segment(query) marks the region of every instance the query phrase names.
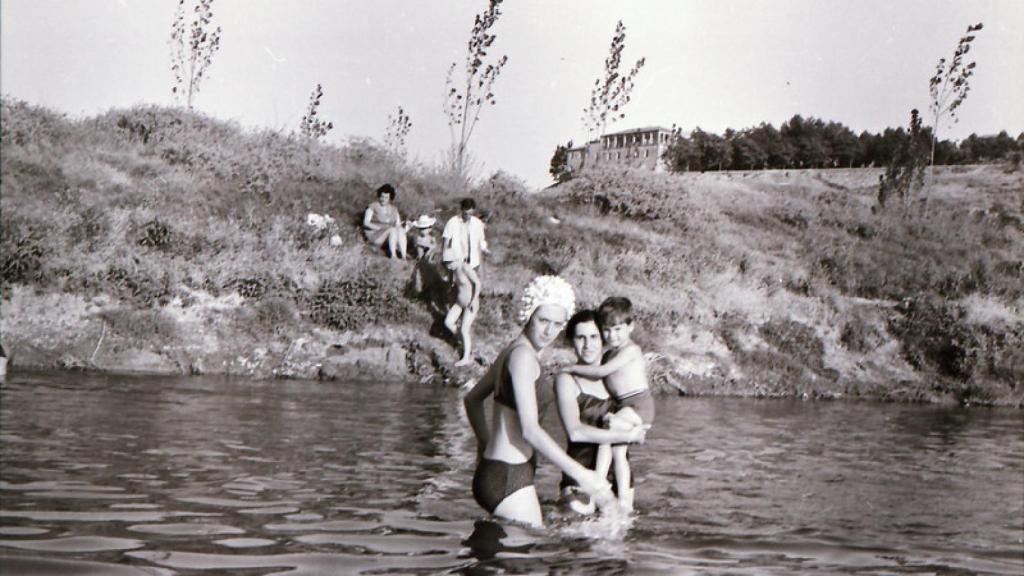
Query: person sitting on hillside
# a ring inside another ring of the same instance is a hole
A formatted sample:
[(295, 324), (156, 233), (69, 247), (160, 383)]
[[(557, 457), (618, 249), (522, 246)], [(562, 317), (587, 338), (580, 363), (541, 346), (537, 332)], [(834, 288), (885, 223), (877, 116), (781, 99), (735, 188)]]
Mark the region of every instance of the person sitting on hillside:
[(436, 219), (428, 215), (424, 214), (410, 224), (413, 230), (412, 242), (415, 250), (415, 256), (417, 260), (431, 259), (435, 254), (437, 246), (437, 241), (433, 234), (433, 229)]
[(397, 209), (393, 204), (396, 192), (394, 187), (387, 183), (377, 188), (377, 200), (369, 205), (364, 214), (362, 225), (364, 234), (367, 240), (374, 245), (382, 247), (386, 244), (389, 257), (393, 259), (398, 258), (403, 259), (407, 258), (407, 239), (400, 215)]
[(449, 298), (449, 286), (446, 280), (442, 277), (440, 268), (437, 263), (437, 241), (432, 232), (436, 219), (428, 215), (421, 215), (418, 219), (410, 223), (412, 249), (414, 250), (415, 264), (409, 286), (412, 296), (424, 300), (443, 317)]

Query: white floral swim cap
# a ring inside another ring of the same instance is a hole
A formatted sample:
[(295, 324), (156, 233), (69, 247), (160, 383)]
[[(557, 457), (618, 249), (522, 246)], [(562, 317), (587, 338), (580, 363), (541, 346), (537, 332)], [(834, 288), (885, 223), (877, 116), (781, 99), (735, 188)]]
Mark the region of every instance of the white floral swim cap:
[(561, 306), (567, 310), (569, 317), (575, 312), (575, 296), (572, 286), (559, 276), (545, 275), (534, 278), (524, 290), (521, 298), (517, 317), (521, 324), (527, 323), (536, 308), (544, 304), (552, 304)]

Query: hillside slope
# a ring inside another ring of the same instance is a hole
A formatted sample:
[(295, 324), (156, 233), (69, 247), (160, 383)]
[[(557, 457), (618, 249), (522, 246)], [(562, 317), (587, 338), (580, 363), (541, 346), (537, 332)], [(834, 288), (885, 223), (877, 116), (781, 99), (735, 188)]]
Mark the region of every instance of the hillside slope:
[[(623, 171), (595, 174), (531, 195), (516, 178), (499, 172), (469, 192), (434, 169), (399, 162), (368, 142), (355, 141), (342, 149), (279, 133), (252, 131), (177, 109), (142, 107), (71, 121), (47, 110), (3, 100), (0, 205), (2, 210), (3, 342), (15, 365), (332, 378), (353, 373), (462, 380), (483, 370), (451, 371), (452, 344), (440, 336), (436, 309), (409, 288), (414, 265), (389, 261), (360, 241), (356, 224), (376, 185), (393, 182), (403, 215), (450, 215), (459, 195), (472, 194), (486, 215), (493, 254), (486, 266), (483, 308), (475, 329), (481, 365), (514, 333), (512, 307), (517, 292), (532, 274), (558, 272), (575, 284), (582, 304), (594, 306), (608, 295), (629, 295), (639, 311), (637, 338), (650, 355), (651, 379), (660, 390), (687, 393), (830, 398), (851, 397), (1022, 405), (1024, 353), (1024, 175), (994, 166), (945, 168), (930, 176), (925, 190), (905, 205), (878, 208), (874, 195), (878, 172), (869, 169), (665, 175)], [(318, 232), (304, 223), (309, 212), (334, 216), (333, 227)], [(565, 348), (555, 351), (554, 362), (567, 359)], [(336, 232), (340, 247), (327, 241)]]

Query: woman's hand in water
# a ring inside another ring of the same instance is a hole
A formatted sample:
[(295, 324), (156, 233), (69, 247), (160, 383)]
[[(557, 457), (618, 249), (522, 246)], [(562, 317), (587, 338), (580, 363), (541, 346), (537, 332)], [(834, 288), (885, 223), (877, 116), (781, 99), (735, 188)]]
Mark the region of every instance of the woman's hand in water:
[(649, 425), (637, 425), (627, 431), (627, 443), (636, 443), (641, 444), (645, 442), (646, 437), (646, 433), (650, 427)]
[(591, 500), (594, 505), (604, 513), (614, 513), (621, 512), (621, 506), (619, 501), (616, 497), (610, 485), (607, 481), (603, 481), (603, 485), (597, 490), (591, 493)]
[(593, 499), (593, 500), (599, 507), (603, 508), (608, 505), (607, 499), (615, 500), (611, 485), (606, 479), (602, 478), (593, 472), (590, 472), (590, 477), (586, 485), (580, 485)]

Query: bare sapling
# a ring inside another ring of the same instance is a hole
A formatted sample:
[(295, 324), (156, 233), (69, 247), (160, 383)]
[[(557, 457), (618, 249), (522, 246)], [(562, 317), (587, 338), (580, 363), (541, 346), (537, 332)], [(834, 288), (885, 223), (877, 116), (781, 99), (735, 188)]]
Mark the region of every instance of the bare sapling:
[(319, 108), (323, 94), (322, 86), (318, 83), (311, 94), (306, 113), (302, 118), (300, 122), (300, 134), (310, 139), (317, 140), (326, 135), (334, 127), (332, 122), (322, 120), (317, 117)]
[(184, 98), (187, 107), (192, 110), (194, 97), (198, 94), (201, 83), (212, 61), (214, 55), (220, 48), (221, 28), (211, 29), (213, 0), (199, 0), (192, 10), (192, 18), (187, 22), (186, 15), (186, 0), (180, 0), (172, 26), (171, 40), (172, 62), (171, 70), (174, 75), (174, 85), (171, 90), (176, 99)]
[(885, 208), (889, 200), (894, 197), (899, 200), (905, 215), (909, 214), (909, 208), (915, 191), (924, 187), (924, 173), (927, 162), (928, 152), (927, 133), (923, 128), (918, 110), (912, 109), (909, 130), (894, 153), (883, 175), (879, 177), (878, 202), (879, 208)]
[(388, 125), (386, 130), (384, 143), (387, 150), (397, 158), (404, 161), (406, 157), (406, 139), (412, 127), (412, 123), (410, 118), (400, 105), (395, 116), (388, 115)]
[(596, 132), (599, 137), (604, 134), (607, 124), (625, 117), (623, 109), (630, 101), (636, 77), (645, 64), (645, 58), (641, 57), (626, 74), (621, 74), (620, 69), (626, 38), (626, 28), (620, 20), (617, 24), (610, 46), (609, 54), (605, 61), (604, 76), (596, 79), (592, 91), (589, 106), (584, 109), (583, 121), (588, 134), (592, 136)]
[(969, 81), (974, 72), (976, 62), (965, 63), (965, 57), (970, 50), (971, 44), (977, 37), (973, 34), (983, 29), (983, 23), (967, 26), (966, 32), (959, 40), (953, 58), (949, 61), (940, 57), (934, 76), (929, 80), (930, 102), (929, 110), (933, 119), (930, 160), (930, 164), (934, 166), (936, 146), (940, 123), (947, 114), (954, 122), (958, 121), (956, 111), (961, 106), (970, 90)]
[(452, 63), (447, 72), (444, 111), (447, 117), (451, 138), (451, 147), (449, 155), (449, 167), (455, 176), (464, 181), (468, 179), (468, 143), (478, 122), (481, 111), (485, 106), (496, 104), (493, 85), (508, 60), (507, 55), (488, 62), (488, 52), (497, 36), (490, 31), (501, 15), (500, 8), (501, 0), (489, 0), (488, 9), (476, 16), (467, 47), (464, 78), (456, 78), (457, 63)]

